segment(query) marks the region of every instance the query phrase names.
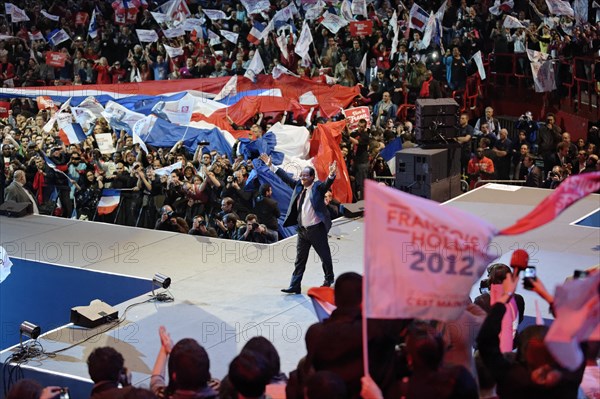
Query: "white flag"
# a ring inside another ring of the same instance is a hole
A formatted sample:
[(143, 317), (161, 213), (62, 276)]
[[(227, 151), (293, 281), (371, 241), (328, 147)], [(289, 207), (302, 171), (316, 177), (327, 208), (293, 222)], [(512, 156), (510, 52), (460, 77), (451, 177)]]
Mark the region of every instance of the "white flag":
[(327, 6), (323, 0), (317, 0), (315, 4), (310, 5), (306, 10), (305, 15), (305, 19), (311, 21), (316, 20), (323, 13), (323, 9)]
[(514, 2), (513, 0), (509, 0), (501, 4), (501, 0), (495, 0), (494, 4), (493, 6), (489, 8), (489, 12), (494, 15), (498, 16), (503, 13), (507, 13), (511, 11), (514, 7)]
[(435, 14), (435, 17), (440, 21), (442, 21), (446, 11), (448, 2), (443, 0), (441, 5)]
[(97, 119), (93, 112), (86, 108), (78, 107), (71, 107), (71, 112), (75, 120), (75, 122), (80, 124), (83, 128), (83, 129), (87, 131), (92, 123)]
[(183, 36), (185, 35), (185, 31), (181, 25), (177, 26), (169, 29), (163, 30), (165, 37), (170, 38), (174, 38), (178, 37)]
[(56, 15), (53, 15), (48, 13), (44, 10), (41, 10), (41, 14), (48, 19), (55, 21), (59, 21), (60, 19), (60, 17)]
[(219, 32), (225, 39), (234, 44), (237, 44), (238, 39), (239, 35), (240, 34), (236, 33), (230, 31), (224, 30), (220, 30)]
[(270, 8), (270, 4), (268, 0), (241, 0), (242, 5), (246, 8), (248, 15), (255, 14), (259, 14), (264, 11), (269, 9)]
[(549, 54), (547, 54), (534, 50), (527, 49), (527, 54), (530, 62), (537, 62), (544, 61), (548, 60), (549, 56)]
[(165, 44), (163, 44), (163, 45), (168, 56), (173, 59), (184, 54), (184, 52), (182, 48), (180, 47), (172, 47)]
[(280, 36), (276, 36), (276, 42), (284, 58), (284, 59), (288, 59), (289, 55), (289, 53), (287, 47), (288, 43), (288, 39), (285, 32), (281, 32)]
[(217, 20), (224, 19), (228, 19), (231, 17), (229, 17), (222, 11), (221, 10), (203, 9), (204, 14), (210, 19), (214, 21)]
[(237, 93), (237, 85), (238, 75), (233, 75), (214, 99), (214, 101), (218, 101), (229, 96), (235, 96)]
[(70, 39), (69, 35), (66, 33), (64, 29), (62, 29), (58, 31), (50, 38), (50, 41), (54, 47), (61, 43)]
[(281, 75), (285, 74), (297, 77), (299, 77), (299, 75), (295, 74), (282, 65), (281, 64), (277, 64), (273, 69), (272, 71), (272, 75), (274, 79), (277, 79), (281, 77)]
[(515, 29), (525, 28), (525, 26), (516, 18), (512, 16), (506, 14), (505, 19), (503, 25), (504, 28)]
[(98, 34), (98, 30), (97, 17), (96, 9), (94, 9), (89, 25), (88, 30), (88, 36), (94, 39), (96, 38)]
[(6, 252), (6, 251), (1, 245), (0, 248), (0, 283), (2, 283), (9, 275), (11, 271), (12, 263)]
[(209, 29), (210, 30), (207, 30), (209, 42), (210, 45), (213, 45), (220, 44), (221, 40), (219, 36), (215, 33)]
[(486, 74), (485, 69), (483, 64), (481, 51), (479, 51), (474, 54), (472, 58), (474, 61), (477, 67), (481, 80), (485, 80), (486, 78)]
[(21, 9), (13, 4), (9, 3), (8, 2), (5, 6), (6, 14), (7, 14), (11, 15), (11, 22), (13, 23), (30, 21), (29, 17), (27, 15), (23, 9)]
[(351, 10), (354, 15), (362, 15), (366, 17), (368, 17), (367, 7), (366, 0), (353, 0), (351, 4)]
[(531, 62), (531, 68), (535, 86), (535, 92), (549, 92), (555, 90), (556, 86), (554, 69), (552, 61), (546, 61), (542, 62)]
[(199, 32), (200, 31), (201, 31), (202, 24), (203, 24), (201, 20), (196, 18), (188, 18), (183, 22), (183, 26), (184, 31), (191, 31), (195, 30)]
[(184, 21), (188, 17), (192, 15), (189, 9), (185, 0), (171, 0), (159, 7), (162, 12), (165, 12), (170, 20), (179, 22)]
[(133, 126), (132, 130), (133, 140), (134, 144), (140, 144), (140, 147), (147, 153), (149, 152), (142, 137), (147, 138), (155, 123), (157, 119), (157, 117), (153, 115), (149, 115), (144, 118), (137, 121)]
[(436, 27), (436, 19), (434, 15), (430, 15), (426, 26), (423, 35), (422, 43), (425, 47), (425, 48), (429, 47), (432, 37), (435, 33)]
[(348, 25), (348, 21), (334, 14), (330, 13), (327, 10), (323, 15), (323, 19), (320, 23), (324, 26), (332, 33), (337, 34), (340, 29), (347, 25)]
[(30, 41), (37, 40), (45, 40), (43, 35), (42, 32), (38, 31), (37, 33), (33, 34), (30, 32), (28, 32), (28, 38), (29, 36)]
[(574, 0), (573, 6), (575, 18), (577, 24), (583, 24), (587, 23), (588, 19), (588, 0)]
[(253, 81), (257, 80), (256, 79), (256, 76), (262, 71), (264, 71), (264, 65), (261, 57), (259, 51), (255, 51), (254, 57), (251, 61), (249, 66), (244, 76), (249, 79)]
[(368, 179), (365, 183), (366, 194), (365, 213), (365, 250), (363, 310), (368, 318), (396, 319), (401, 318), (413, 318), (446, 321), (456, 320), (470, 302), (469, 292), (473, 284), (479, 279), (494, 256), (488, 253), (490, 240), (497, 234), (496, 228), (486, 221), (459, 209), (442, 206), (438, 203), (380, 185)]
[(159, 176), (165, 175), (167, 176), (171, 174), (174, 170), (181, 169), (182, 167), (182, 162), (180, 161), (171, 165), (155, 170), (155, 174)]
[(390, 53), (390, 58), (392, 58), (397, 51), (397, 49), (399, 42), (399, 31), (397, 15), (396, 11), (394, 11), (392, 18), (391, 18), (389, 23), (394, 33), (394, 36), (392, 42), (392, 47)]
[(600, 298), (598, 294), (600, 286), (600, 273), (596, 271), (583, 279), (573, 279), (556, 288), (554, 299), (554, 308), (556, 317), (544, 339), (546, 346), (557, 362), (571, 371), (575, 371), (585, 359), (579, 344), (584, 341), (600, 341), (600, 324), (598, 320), (600, 312)]
[(409, 14), (409, 27), (412, 29), (416, 29), (422, 32), (425, 28), (429, 20), (430, 15), (423, 8), (419, 6), (414, 2)]
[(150, 12), (152, 16), (158, 24), (165, 23), (168, 19), (167, 14), (163, 13), (155, 12)]
[(364, 75), (366, 74), (367, 64), (367, 53), (365, 53), (362, 60), (360, 65), (359, 66), (358, 71)]
[(148, 30), (136, 29), (136, 32), (138, 36), (140, 42), (145, 43), (153, 43), (158, 41), (158, 34), (153, 30)]
[(296, 42), (295, 51), (301, 58), (305, 58), (305, 56), (309, 53), (310, 45), (313, 41), (313, 38), (309, 27), (306, 21), (304, 21), (301, 33), (297, 43)]
[(343, 0), (340, 9), (341, 16), (345, 19), (349, 21), (353, 21), (354, 19), (351, 6), (348, 0)]
[(561, 0), (545, 0), (548, 7), (550, 14), (561, 16), (559, 15), (565, 15), (574, 18), (574, 11), (569, 2)]

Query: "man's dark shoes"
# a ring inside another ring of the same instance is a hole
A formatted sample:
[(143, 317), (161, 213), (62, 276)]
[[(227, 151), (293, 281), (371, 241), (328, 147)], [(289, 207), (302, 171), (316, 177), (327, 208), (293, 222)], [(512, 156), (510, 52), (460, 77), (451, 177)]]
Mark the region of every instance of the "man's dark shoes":
[(333, 285), (334, 281), (331, 281), (325, 280), (321, 286), (322, 287), (331, 287)]
[(290, 286), (290, 287), (283, 289), (281, 289), (281, 292), (288, 294), (299, 294), (301, 293), (301, 289), (300, 287), (296, 287)]

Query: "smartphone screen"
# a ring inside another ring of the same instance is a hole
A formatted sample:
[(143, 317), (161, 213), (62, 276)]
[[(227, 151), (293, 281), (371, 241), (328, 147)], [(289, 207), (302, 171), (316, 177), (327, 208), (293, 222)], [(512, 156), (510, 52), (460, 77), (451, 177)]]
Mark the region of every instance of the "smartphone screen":
[(528, 266), (525, 270), (524, 275), (525, 278), (536, 278), (536, 268), (532, 266)]

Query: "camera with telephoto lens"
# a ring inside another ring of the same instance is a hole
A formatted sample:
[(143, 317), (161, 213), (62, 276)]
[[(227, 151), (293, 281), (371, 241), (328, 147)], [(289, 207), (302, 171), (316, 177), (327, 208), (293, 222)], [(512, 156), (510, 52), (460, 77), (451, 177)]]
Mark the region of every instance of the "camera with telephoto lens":
[(253, 223), (252, 224), (252, 229), (255, 230), (259, 227), (259, 224), (255, 222)]
[(482, 294), (489, 293), (491, 284), (489, 279), (482, 279), (479, 286), (479, 290), (480, 294)]

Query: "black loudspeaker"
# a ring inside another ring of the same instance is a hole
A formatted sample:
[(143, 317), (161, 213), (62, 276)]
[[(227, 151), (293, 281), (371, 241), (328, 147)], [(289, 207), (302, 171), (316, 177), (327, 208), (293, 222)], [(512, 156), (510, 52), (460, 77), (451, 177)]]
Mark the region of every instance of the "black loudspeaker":
[(443, 98), (439, 99), (418, 99), (416, 102), (415, 114), (416, 118), (415, 123), (415, 132), (417, 141), (421, 142), (440, 141), (444, 141), (440, 136), (446, 139), (456, 137), (457, 133), (457, 129), (459, 105), (453, 98)]
[(0, 205), (0, 215), (12, 217), (22, 217), (28, 214), (32, 213), (32, 204), (27, 202), (21, 202), (7, 201)]
[(90, 328), (96, 327), (111, 321), (116, 321), (118, 317), (118, 311), (111, 306), (97, 299), (92, 301), (91, 301), (89, 306), (84, 306), (74, 307), (71, 309), (70, 320), (74, 325)]
[(347, 203), (341, 204), (341, 208), (343, 216), (349, 218), (354, 218), (363, 216), (364, 212), (364, 200), (362, 200), (355, 203)]

